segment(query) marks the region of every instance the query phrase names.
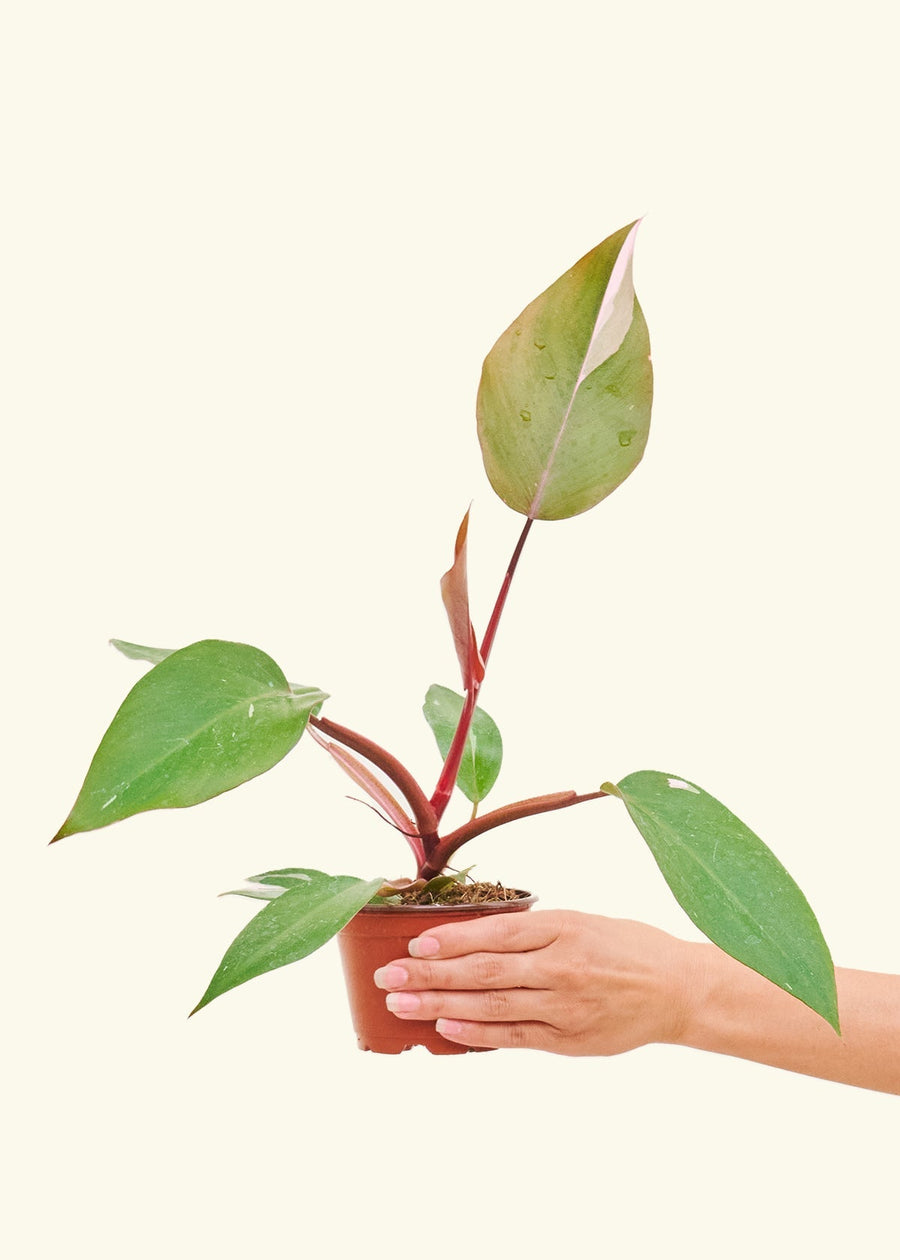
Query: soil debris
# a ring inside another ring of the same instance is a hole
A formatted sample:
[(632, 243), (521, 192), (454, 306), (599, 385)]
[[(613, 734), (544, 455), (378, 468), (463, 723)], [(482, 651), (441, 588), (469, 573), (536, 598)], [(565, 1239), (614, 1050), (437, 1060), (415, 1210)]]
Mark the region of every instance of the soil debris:
[(410, 889), (397, 895), (396, 903), (407, 905), (442, 905), (477, 904), (518, 900), (528, 895), (520, 890), (507, 888), (500, 884), (481, 881), (461, 883), (455, 881), (439, 890), (432, 891), (426, 888)]

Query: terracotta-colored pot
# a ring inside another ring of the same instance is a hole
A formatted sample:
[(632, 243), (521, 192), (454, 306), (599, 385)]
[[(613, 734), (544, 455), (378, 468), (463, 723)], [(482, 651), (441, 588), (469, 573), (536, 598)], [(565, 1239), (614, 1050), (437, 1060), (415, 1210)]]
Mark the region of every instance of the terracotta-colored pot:
[(525, 911), (534, 904), (536, 897), (525, 894), (513, 901), (454, 906), (391, 906), (367, 905), (339, 932), (338, 939), (353, 1021), (360, 1049), (387, 1054), (398, 1054), (419, 1044), (435, 1054), (463, 1054), (470, 1048), (450, 1042), (437, 1033), (433, 1022), (401, 1019), (389, 1012), (385, 1004), (386, 992), (375, 985), (373, 975), (375, 970), (391, 962), (408, 956), (408, 942), (429, 928), (444, 924), (475, 919), (491, 914)]

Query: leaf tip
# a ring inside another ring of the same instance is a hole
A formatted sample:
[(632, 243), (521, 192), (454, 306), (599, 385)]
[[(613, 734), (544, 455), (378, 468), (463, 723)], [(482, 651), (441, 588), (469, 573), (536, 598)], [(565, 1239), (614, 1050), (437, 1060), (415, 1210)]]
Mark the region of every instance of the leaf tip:
[(69, 819), (68, 817), (49, 842), (49, 845), (52, 845), (72, 833), (68, 829)]

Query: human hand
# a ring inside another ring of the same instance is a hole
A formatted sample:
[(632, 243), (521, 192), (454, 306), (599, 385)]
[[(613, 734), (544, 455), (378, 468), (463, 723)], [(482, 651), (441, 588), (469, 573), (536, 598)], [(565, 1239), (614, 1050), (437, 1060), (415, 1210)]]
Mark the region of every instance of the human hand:
[(567, 911), (535, 911), (503, 914), (436, 927), (410, 942), (410, 958), (397, 960), (375, 973), (375, 983), (389, 991), (385, 1004), (400, 1019), (437, 1020), (437, 1031), (449, 1040), (474, 1047), (525, 1047), (572, 1055), (614, 1055), (648, 1043), (677, 1041), (689, 1010), (693, 974), (700, 961), (693, 946), (645, 924)]

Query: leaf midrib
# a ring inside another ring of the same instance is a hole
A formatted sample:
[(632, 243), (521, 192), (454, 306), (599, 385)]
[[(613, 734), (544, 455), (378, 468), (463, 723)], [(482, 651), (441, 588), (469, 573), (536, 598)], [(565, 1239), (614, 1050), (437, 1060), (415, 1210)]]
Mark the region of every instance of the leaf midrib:
[[(330, 907), (343, 913), (347, 903), (355, 907), (351, 913), (356, 913), (360, 905), (365, 905), (373, 894), (384, 882), (383, 877), (372, 881), (356, 883), (351, 887), (330, 891), (320, 898), (311, 897), (307, 886), (286, 889), (284, 893), (259, 912), (254, 922), (271, 911), (271, 917), (285, 913), (285, 908), (291, 906), (294, 900), (308, 899), (313, 901), (306, 913), (304, 920)], [(264, 960), (295, 935), (302, 926), (297, 920), (288, 921), (273, 935), (263, 938), (252, 952), (243, 953), (234, 965), (240, 965), (242, 970), (255, 966), (259, 961)], [(227, 955), (221, 965), (227, 975)], [(364, 891), (366, 896), (360, 901), (360, 894)]]
[[(198, 736), (212, 728), (216, 723), (224, 720), (238, 713), (252, 704), (264, 705), (266, 701), (283, 700), (292, 703), (299, 698), (292, 693), (276, 692), (267, 688), (264, 692), (247, 696), (240, 701), (233, 704), (208, 721), (199, 725), (186, 736), (179, 736), (179, 746), (171, 748), (150, 762), (123, 786), (122, 791), (127, 792), (168, 761), (184, 752)], [(97, 788), (93, 795), (98, 795), (108, 789)]]
[[(688, 855), (695, 864), (707, 873), (713, 883), (723, 892), (730, 902), (750, 918), (776, 950), (780, 957), (790, 962), (790, 956), (771, 934), (763, 924), (759, 923), (751, 908), (747, 905), (723, 883), (721, 879), (701, 856), (681, 839), (677, 832), (671, 826), (661, 819), (655, 819), (660, 829), (666, 833), (667, 838)], [(772, 854), (774, 861), (779, 861)]]

